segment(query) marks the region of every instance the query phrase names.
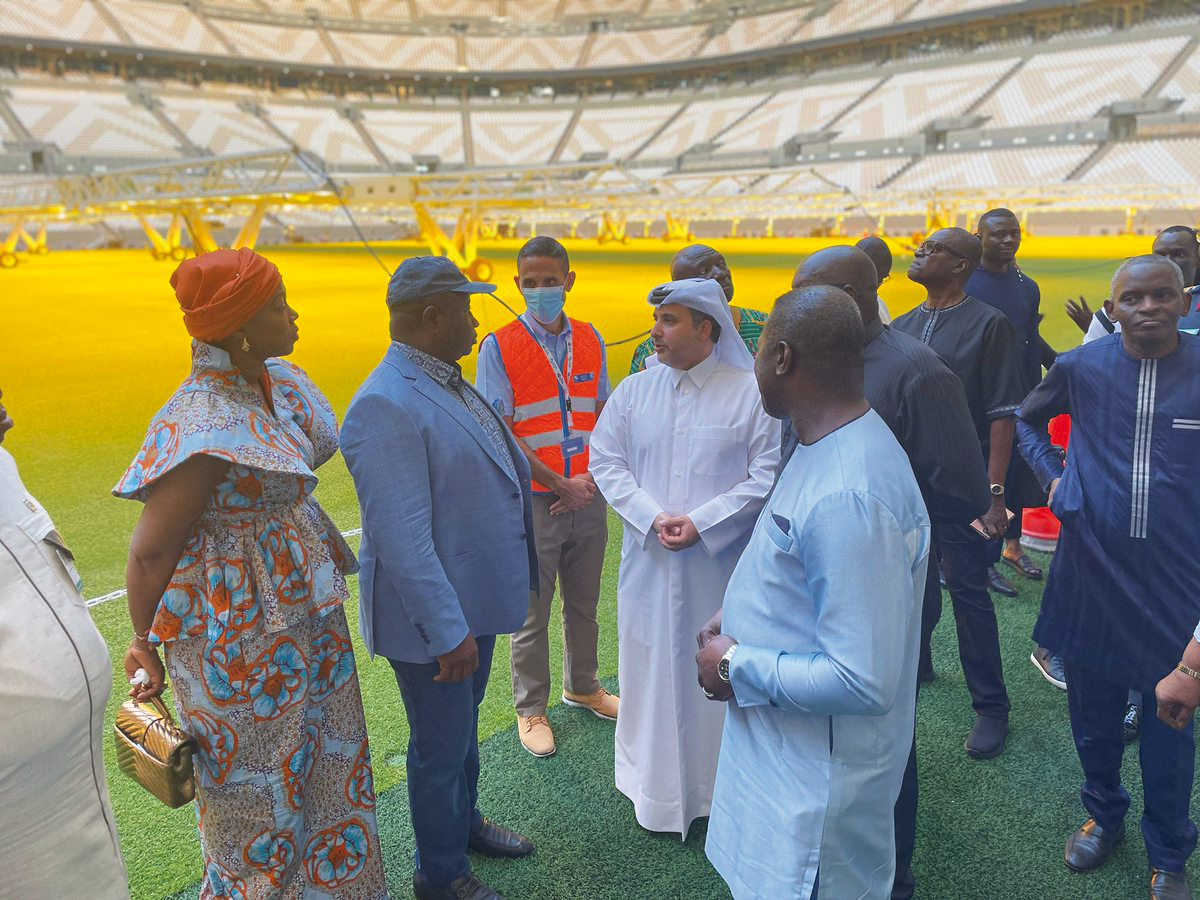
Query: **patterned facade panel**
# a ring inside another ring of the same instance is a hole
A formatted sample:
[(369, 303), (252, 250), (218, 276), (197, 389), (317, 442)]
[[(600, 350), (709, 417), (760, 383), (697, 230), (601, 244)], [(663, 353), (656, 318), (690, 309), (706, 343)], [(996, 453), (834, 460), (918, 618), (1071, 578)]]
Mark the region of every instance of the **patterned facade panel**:
[(560, 0), (508, 0), (504, 9), (504, 14), (517, 21), (530, 22), (548, 21), (554, 18)]
[(1200, 182), (1200, 138), (1154, 141), (1142, 141), (1112, 146), (1080, 180), (1089, 183), (1112, 184), (1158, 184), (1189, 189)]
[(900, 190), (960, 189), (995, 188), (999, 191), (1012, 184), (1034, 185), (1060, 183), (1095, 150), (1094, 144), (935, 154), (924, 158), (888, 187)]
[(710, 56), (736, 54), (787, 43), (803, 24), (806, 10), (800, 9), (740, 18), (734, 21), (726, 31), (707, 42), (700, 51), (702, 56)]
[(572, 115), (571, 110), (521, 111), (472, 111), (470, 118), (475, 164), (480, 165), (537, 165), (547, 163)]
[(515, 39), (511, 38), (473, 37), (466, 40), (466, 64), (469, 69), (489, 71), (496, 70), (560, 70), (574, 67), (586, 40), (582, 35), (566, 36), (539, 36)]
[(94, 5), (86, 0), (4, 0), (0, 5), (0, 33), (4, 34), (116, 44), (124, 43), (120, 37), (104, 20)]
[(1182, 36), (1127, 44), (1098, 46), (1034, 56), (980, 108), (979, 113), (990, 116), (989, 127), (1047, 124), (1085, 120), (1097, 116), (1103, 107), (1115, 101), (1137, 99), (1144, 94), (1186, 43), (1187, 38)]
[(457, 56), (456, 41), (455, 37), (446, 37), (388, 34), (330, 30), (328, 34), (339, 49), (347, 65), (399, 70), (426, 70), (449, 71), (457, 69)]
[(118, 157), (161, 159), (178, 157), (180, 152), (176, 141), (146, 109), (133, 105), (125, 95), (117, 92), (68, 90), (23, 86), (12, 84), (9, 104), (15, 114), (36, 140), (54, 144), (65, 154), (73, 156)]
[(888, 80), (833, 125), (841, 140), (868, 140), (900, 137), (918, 132), (935, 119), (962, 115), (1006, 72), (1016, 64), (1017, 59), (1004, 59), (944, 68), (929, 68), (900, 75)]
[(652, 64), (666, 60), (684, 59), (694, 54), (705, 39), (705, 27), (697, 25), (641, 31), (617, 32), (598, 34), (584, 63), (587, 68), (601, 68)]
[(350, 18), (359, 18), (364, 21), (386, 20), (391, 19), (407, 20), (410, 18), (408, 4), (394, 0), (356, 0), (358, 15)]
[(191, 97), (160, 95), (164, 112), (187, 136), (192, 143), (207, 149), (215, 155), (227, 155), (279, 148), (283, 140), (256, 117), (239, 109), (234, 101), (210, 97)]
[(331, 64), (333, 61), (315, 29), (309, 28), (293, 28), (223, 19), (209, 18), (218, 30), (225, 35), (244, 57), (255, 59), (283, 60), (310, 65)]
[(352, 123), (339, 114), (337, 110), (326, 107), (308, 107), (273, 105), (268, 110), (271, 121), (299, 147), (316, 155), (332, 166), (374, 164), (379, 162), (363, 142)]
[(105, 4), (130, 35), (136, 44), (179, 51), (220, 55), (228, 55), (228, 49), (218, 41), (195, 14), (185, 6), (137, 0), (104, 0)]
[(368, 108), (363, 110), (363, 123), (383, 153), (391, 159), (404, 164), (411, 163), (414, 155), (438, 156), (444, 163), (461, 163), (465, 161), (462, 117), (459, 111), (387, 110)]
[(692, 103), (658, 136), (638, 154), (639, 158), (646, 159), (672, 158), (681, 155), (697, 144), (710, 142), (717, 134), (743, 116), (761, 100), (759, 96), (704, 100)]
[(743, 120), (733, 126), (718, 138), (722, 152), (770, 150), (782, 146), (785, 142), (801, 133), (820, 131), (836, 117), (863, 96), (880, 79), (861, 79), (833, 84), (818, 85), (779, 92)]
[(659, 104), (640, 107), (592, 107), (584, 110), (572, 131), (559, 161), (566, 162), (578, 161), (584, 153), (602, 153), (614, 160), (626, 159), (680, 108), (680, 104)]

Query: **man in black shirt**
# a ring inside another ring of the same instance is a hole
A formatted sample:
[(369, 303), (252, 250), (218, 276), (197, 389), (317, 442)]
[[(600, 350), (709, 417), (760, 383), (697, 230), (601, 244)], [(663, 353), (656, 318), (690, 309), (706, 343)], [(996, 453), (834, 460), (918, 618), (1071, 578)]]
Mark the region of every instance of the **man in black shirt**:
[(983, 454), (992, 496), (990, 508), (977, 520), (982, 536), (966, 518), (953, 525), (935, 526), (935, 543), (941, 556), (956, 620), (960, 657), (977, 719), (964, 746), (973, 759), (992, 758), (1004, 750), (1010, 704), (1004, 683), (995, 610), (988, 592), (987, 572), (991, 551), (988, 541), (1001, 539), (1007, 527), (1004, 484), (1013, 444), (1015, 413), (1023, 397), (1015, 332), (1004, 314), (964, 293), (965, 283), (979, 264), (982, 254), (980, 239), (960, 228), (939, 229), (918, 247), (907, 277), (926, 288), (926, 302), (894, 321), (893, 328), (917, 338), (938, 353), (962, 383)]
[[(837, 286), (857, 301), (864, 323), (864, 396), (889, 427), (908, 456), (933, 523), (956, 524), (973, 519), (988, 508), (990, 501), (979, 445), (962, 385), (937, 354), (910, 336), (892, 330), (879, 319), (877, 291), (879, 280), (875, 263), (861, 250), (847, 245), (823, 249), (807, 258), (795, 274), (792, 287)], [(915, 884), (911, 870), (917, 810), (916, 736), (895, 811), (897, 861), (892, 900), (911, 899)], [(940, 609), (941, 598), (935, 558), (932, 554), (926, 583), (923, 625), (937, 620), (929, 612)], [(797, 444), (794, 432), (786, 429), (783, 452), (785, 462)], [(928, 654), (928, 634), (923, 633), (921, 671), (931, 670)]]

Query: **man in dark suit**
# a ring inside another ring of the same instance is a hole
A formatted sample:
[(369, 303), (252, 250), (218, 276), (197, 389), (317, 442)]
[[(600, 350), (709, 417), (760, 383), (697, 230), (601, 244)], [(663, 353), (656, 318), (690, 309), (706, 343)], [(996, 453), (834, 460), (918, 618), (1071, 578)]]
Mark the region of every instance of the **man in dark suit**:
[(410, 727), (406, 775), (416, 844), (413, 884), (417, 900), (498, 900), (499, 896), (470, 872), (467, 848), (489, 856), (518, 857), (534, 852), (529, 840), (484, 818), (476, 807), (479, 766), (477, 731), (478, 709), (486, 689), (496, 635), (516, 631), (526, 619), (531, 589), (537, 590), (538, 572), (531, 515), (530, 468), (502, 421), (462, 374), (456, 361), (471, 352), (478, 323), (470, 311), (470, 294), (494, 291), (494, 285), (469, 282), (447, 258), (419, 257), (405, 261), (392, 276), (387, 293), (392, 341), (384, 358), (351, 401), (340, 442), (360, 502), (363, 529), (360, 584), (361, 633), (368, 652), (387, 656), (396, 674)]

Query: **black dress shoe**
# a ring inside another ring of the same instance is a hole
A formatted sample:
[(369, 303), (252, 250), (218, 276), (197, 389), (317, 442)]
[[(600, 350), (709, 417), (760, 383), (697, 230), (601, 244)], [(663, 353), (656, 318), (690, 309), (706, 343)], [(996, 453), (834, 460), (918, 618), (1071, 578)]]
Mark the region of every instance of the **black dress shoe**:
[(1116, 829), (1105, 829), (1093, 819), (1089, 819), (1067, 839), (1064, 855), (1065, 864), (1074, 871), (1081, 872), (1089, 871), (1097, 868), (1105, 862), (1117, 844), (1125, 837), (1125, 827), (1123, 822)]
[(418, 874), (414, 872), (413, 881), (413, 891), (417, 900), (503, 900), (502, 895), (491, 889), (472, 873), (458, 879), (447, 885), (435, 886), (431, 884)]
[(967, 754), (974, 759), (990, 759), (999, 755), (1004, 750), (1008, 727), (1007, 718), (1001, 718), (978, 715), (974, 726), (964, 744)]
[(1150, 885), (1150, 900), (1192, 900), (1192, 894), (1186, 872), (1170, 873), (1152, 867)]
[(468, 846), (471, 850), (490, 857), (517, 858), (528, 856), (534, 852), (534, 844), (528, 839), (484, 817), (480, 828), (470, 834)]
[(988, 566), (987, 573), (989, 589), (998, 593), (1004, 596), (1012, 598), (1017, 596), (1018, 592), (1008, 580), (996, 570), (994, 566)]

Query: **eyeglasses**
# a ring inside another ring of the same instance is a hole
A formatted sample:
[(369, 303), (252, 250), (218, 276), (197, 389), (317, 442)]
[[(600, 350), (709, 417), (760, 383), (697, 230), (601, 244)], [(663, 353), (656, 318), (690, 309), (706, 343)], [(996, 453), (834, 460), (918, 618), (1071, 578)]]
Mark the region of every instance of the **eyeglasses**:
[(926, 240), (916, 248), (916, 255), (927, 256), (938, 251), (944, 252), (961, 260), (966, 260), (966, 257), (954, 251), (945, 245), (937, 241), (931, 240)]

